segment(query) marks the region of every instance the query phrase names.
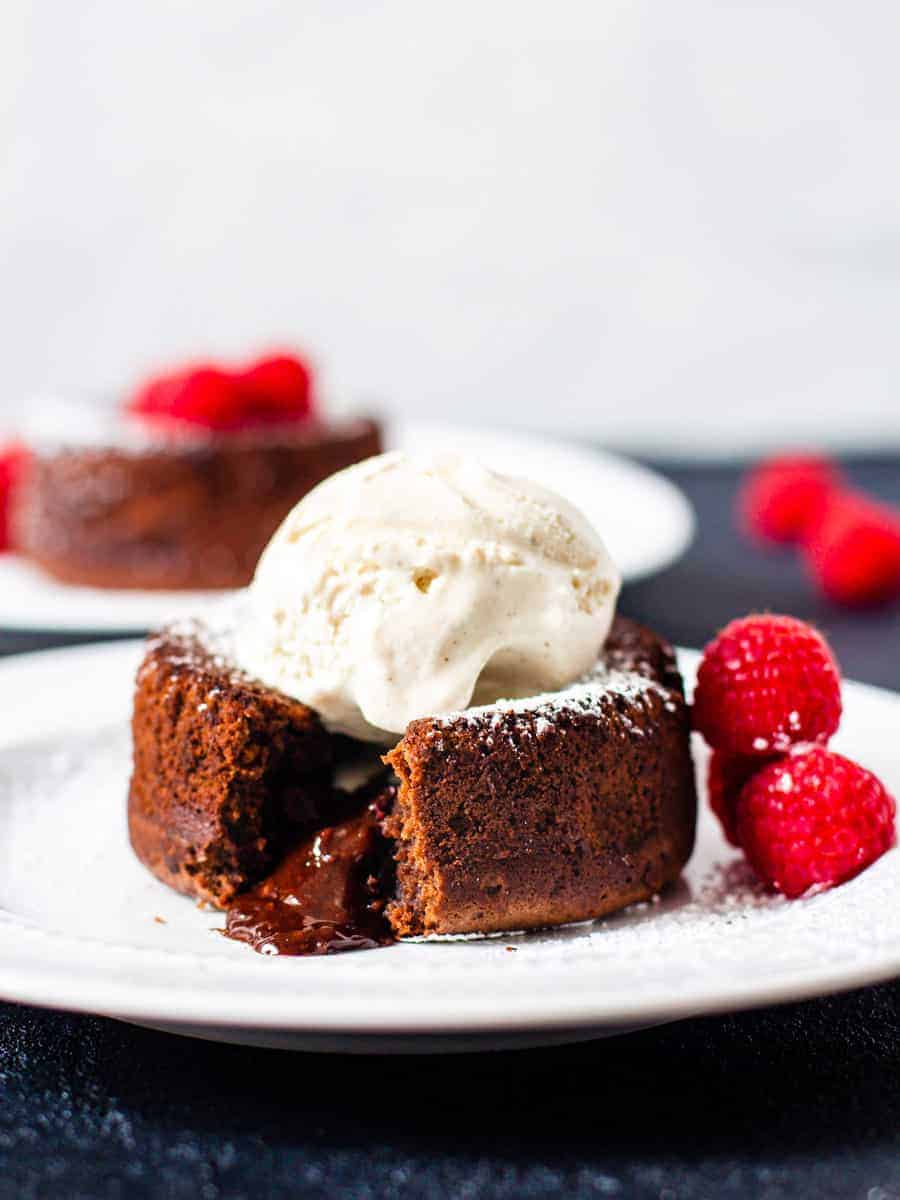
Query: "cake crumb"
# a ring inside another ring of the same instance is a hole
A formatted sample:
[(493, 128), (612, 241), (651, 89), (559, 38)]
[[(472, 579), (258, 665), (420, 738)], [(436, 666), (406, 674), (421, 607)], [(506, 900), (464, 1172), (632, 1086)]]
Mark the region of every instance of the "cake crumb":
[(167, 922), (162, 916), (156, 915), (153, 917), (155, 923), (163, 925), (167, 924)]

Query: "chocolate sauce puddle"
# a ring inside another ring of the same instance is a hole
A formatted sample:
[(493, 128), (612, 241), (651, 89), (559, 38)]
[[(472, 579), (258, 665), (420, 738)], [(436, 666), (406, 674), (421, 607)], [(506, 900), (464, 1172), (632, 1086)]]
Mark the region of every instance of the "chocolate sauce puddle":
[(227, 912), (225, 936), (248, 944), (258, 952), (268, 955), (316, 955), (377, 948), (395, 940), (384, 913), (389, 892), (387, 881), (391, 859), (379, 827), (383, 812), (377, 804), (370, 804), (360, 813), (298, 841), (269, 876), (233, 902)]

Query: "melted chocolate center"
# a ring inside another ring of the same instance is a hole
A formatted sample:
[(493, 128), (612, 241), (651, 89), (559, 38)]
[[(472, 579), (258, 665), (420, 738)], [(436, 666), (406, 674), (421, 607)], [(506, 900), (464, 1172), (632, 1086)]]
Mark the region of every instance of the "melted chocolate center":
[(381, 812), (374, 803), (356, 815), (301, 840), (287, 853), (272, 874), (233, 902), (227, 913), (225, 936), (251, 945), (258, 952), (269, 955), (332, 954), (349, 950), (370, 949), (395, 941), (383, 912), (388, 892), (386, 881), (390, 858), (379, 827)]

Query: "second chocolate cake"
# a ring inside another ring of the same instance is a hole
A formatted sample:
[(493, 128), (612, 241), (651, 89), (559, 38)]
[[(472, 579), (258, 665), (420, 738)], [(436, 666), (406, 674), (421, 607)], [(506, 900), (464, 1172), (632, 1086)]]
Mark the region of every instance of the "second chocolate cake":
[(61, 446), (35, 451), (16, 500), (14, 523), (18, 548), (30, 561), (64, 583), (104, 588), (179, 589), (237, 588), (248, 584), (262, 549), (293, 505), (319, 482), (349, 464), (379, 453), (381, 435), (375, 422), (361, 419), (341, 422), (311, 422), (233, 434), (218, 434), (181, 440), (148, 437), (119, 445)]

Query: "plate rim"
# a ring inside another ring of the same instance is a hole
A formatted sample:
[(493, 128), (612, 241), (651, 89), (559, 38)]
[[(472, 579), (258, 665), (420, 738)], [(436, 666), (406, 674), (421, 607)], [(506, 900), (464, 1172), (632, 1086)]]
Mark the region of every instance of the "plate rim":
[[(525, 1004), (512, 1011), (476, 1010), (437, 1017), (423, 1009), (394, 1019), (372, 1006), (367, 1018), (323, 1008), (311, 1016), (272, 1006), (266, 1011), (252, 1011), (209, 1004), (209, 996), (203, 992), (204, 1003), (172, 1003), (172, 988), (142, 989), (138, 998), (124, 988), (110, 988), (109, 982), (90, 976), (90, 986), (82, 986), (76, 994), (61, 994), (57, 980), (70, 977), (62, 970), (43, 987), (34, 987), (33, 976), (21, 971), (22, 983), (5, 961), (0, 967), (0, 1001), (103, 1016), (149, 1024), (154, 1022), (225, 1030), (229, 1029), (374, 1036), (513, 1033), (517, 1032), (590, 1029), (600, 1030), (673, 1022), (703, 1016), (737, 1012), (819, 998), (893, 980), (900, 975), (900, 945), (893, 960), (850, 970), (836, 970), (828, 976), (815, 975), (768, 984), (710, 988), (665, 1002), (655, 1000), (603, 1005), (602, 1010), (588, 1002), (551, 1012)], [(48, 939), (65, 941), (65, 935), (44, 934)], [(155, 953), (129, 947), (127, 953)]]

